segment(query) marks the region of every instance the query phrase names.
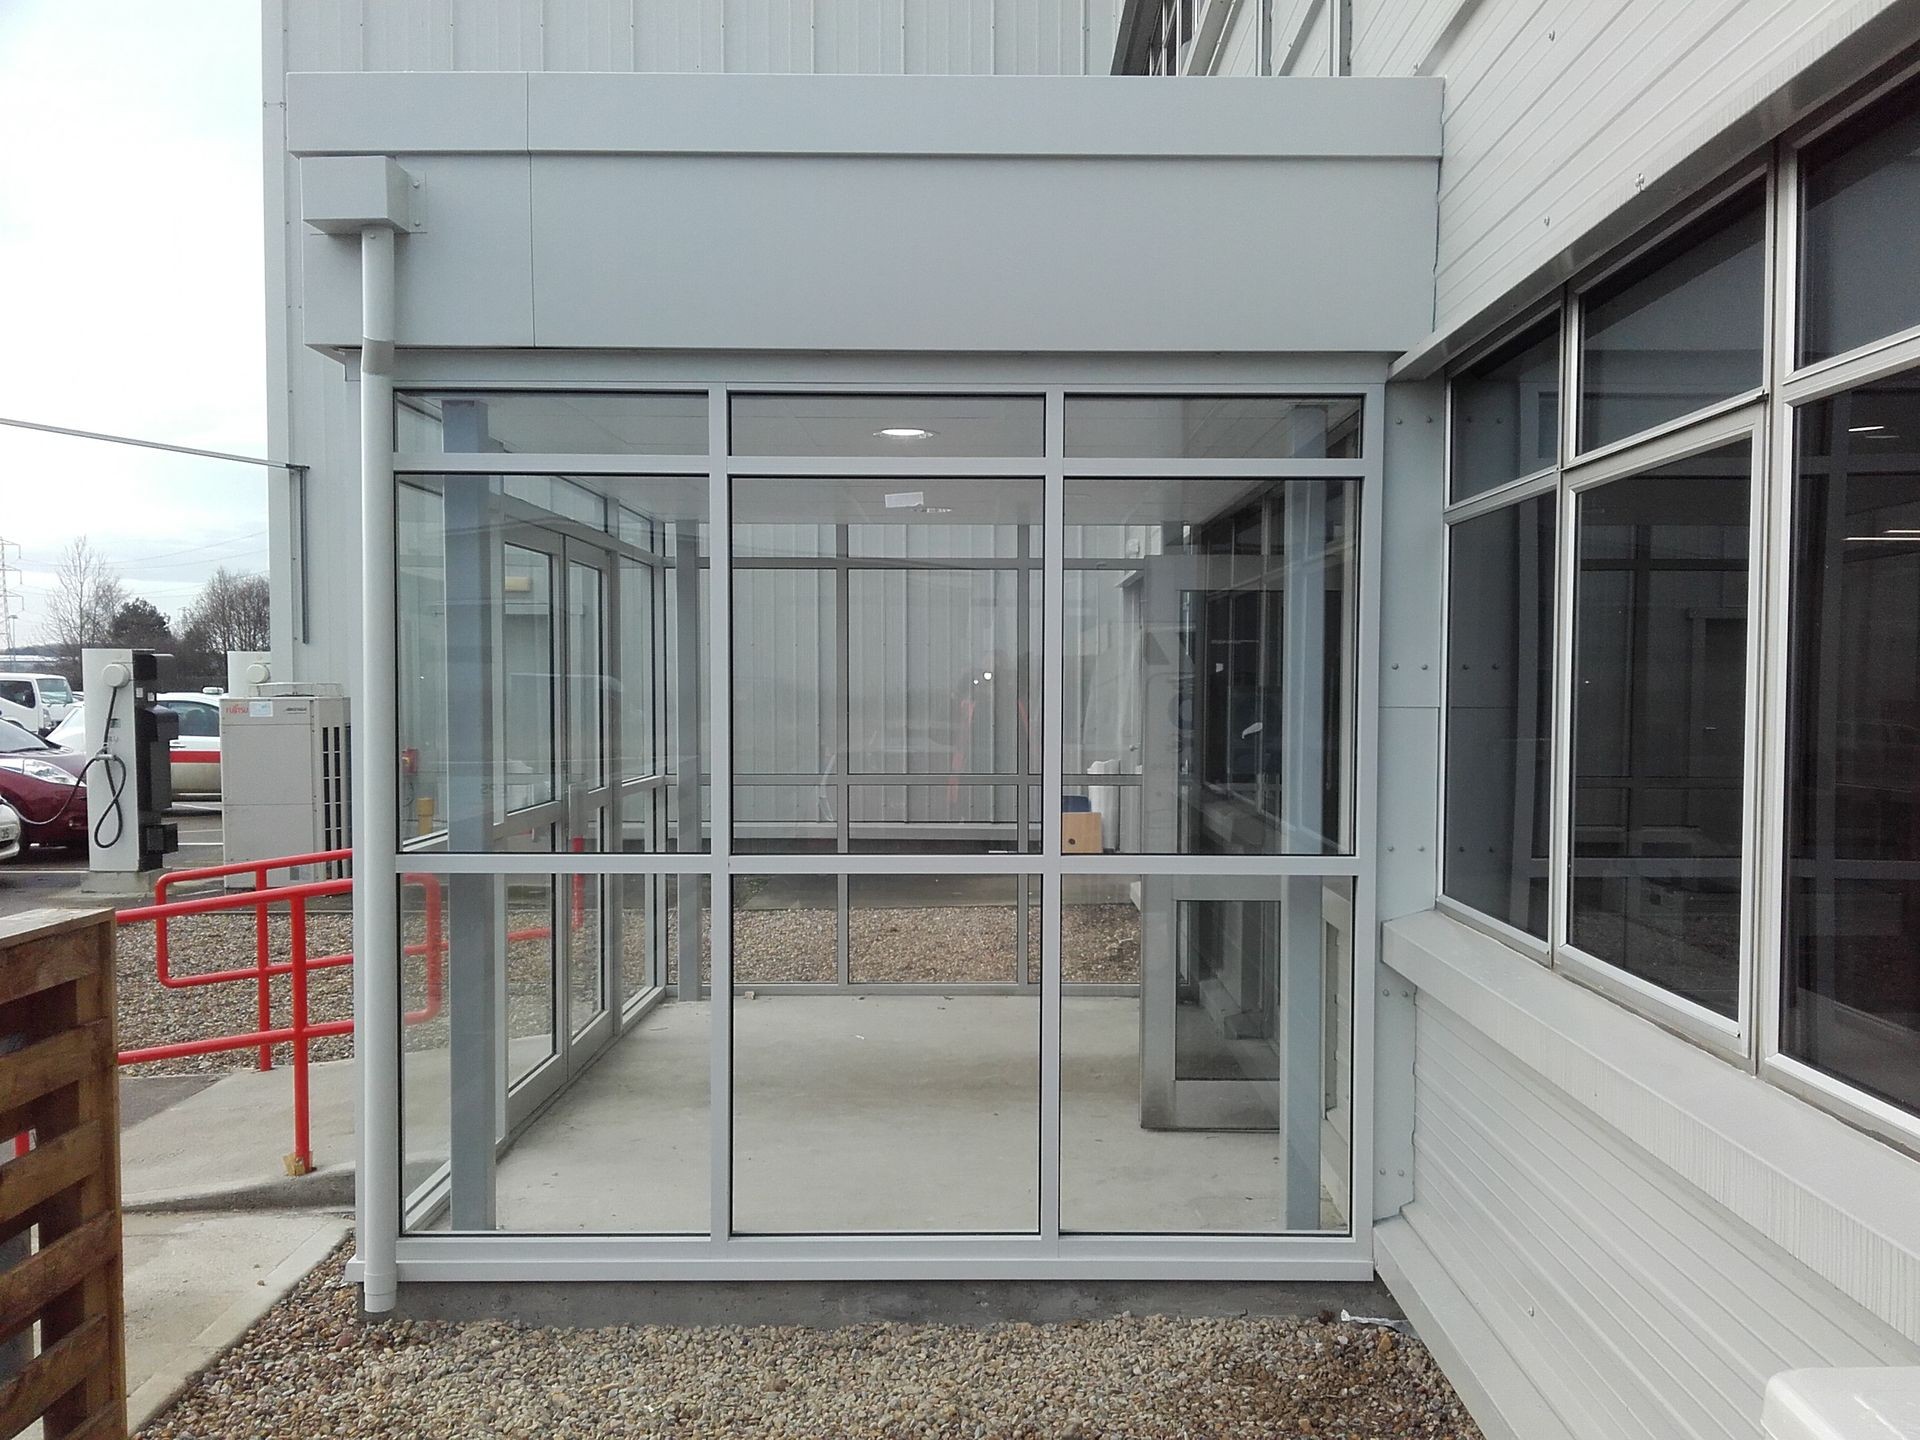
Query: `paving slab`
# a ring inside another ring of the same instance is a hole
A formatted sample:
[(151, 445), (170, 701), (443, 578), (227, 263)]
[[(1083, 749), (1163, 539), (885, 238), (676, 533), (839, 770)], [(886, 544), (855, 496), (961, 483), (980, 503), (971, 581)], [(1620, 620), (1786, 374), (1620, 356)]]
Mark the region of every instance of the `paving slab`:
[(137, 1211), (335, 1206), (352, 1202), (353, 1068), (351, 1060), (316, 1064), (310, 1068), (311, 1130), (315, 1172), (298, 1178), (286, 1174), (286, 1159), (292, 1150), (292, 1069), (234, 1071), (124, 1130), (121, 1139), (123, 1207)]

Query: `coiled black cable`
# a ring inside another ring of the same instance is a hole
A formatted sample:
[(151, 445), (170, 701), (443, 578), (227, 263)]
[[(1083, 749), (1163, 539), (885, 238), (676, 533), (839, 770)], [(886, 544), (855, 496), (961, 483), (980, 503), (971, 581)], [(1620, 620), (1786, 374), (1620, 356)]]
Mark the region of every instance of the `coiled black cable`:
[[(23, 821), (34, 826), (52, 825), (65, 816), (84, 786), (88, 772), (98, 763), (108, 778), (108, 807), (95, 824), (92, 834), (93, 845), (104, 849), (118, 843), (126, 831), (122, 799), (127, 781), (125, 761), (109, 753), (107, 743), (120, 686), (110, 689), (101, 746), (83, 765), (82, 770), (73, 777), (65, 798), (57, 810), (44, 819), (31, 817), (20, 811)], [(114, 823), (111, 838), (102, 838), (109, 819)]]

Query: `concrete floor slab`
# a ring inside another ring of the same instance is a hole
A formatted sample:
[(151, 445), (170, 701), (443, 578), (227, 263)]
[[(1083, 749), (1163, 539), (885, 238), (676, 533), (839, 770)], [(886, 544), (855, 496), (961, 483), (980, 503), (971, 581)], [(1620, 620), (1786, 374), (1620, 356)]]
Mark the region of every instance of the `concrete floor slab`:
[[(734, 1226), (744, 1233), (1033, 1232), (1038, 1226), (1039, 1005), (1022, 995), (762, 996), (735, 1005)], [(531, 1125), (499, 1162), (497, 1184), (499, 1227), (508, 1231), (703, 1234), (709, 1229), (709, 1005), (677, 1002), (661, 1005), (618, 1041)], [(1069, 997), (1062, 1001), (1062, 1214), (1067, 1228), (1091, 1232), (1255, 1234), (1280, 1232), (1282, 1175), (1276, 1135), (1269, 1131), (1149, 1130), (1140, 1125), (1137, 1000), (1125, 997)], [(1323, 1228), (1344, 1229), (1344, 1216), (1323, 1196)], [(421, 1145), (444, 1155), (444, 1135), (419, 1131)]]

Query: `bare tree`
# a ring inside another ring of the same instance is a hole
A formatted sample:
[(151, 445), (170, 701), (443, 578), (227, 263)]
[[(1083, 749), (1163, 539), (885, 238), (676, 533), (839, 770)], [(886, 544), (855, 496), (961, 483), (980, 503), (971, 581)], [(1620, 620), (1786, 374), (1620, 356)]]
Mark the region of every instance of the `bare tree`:
[(184, 650), (201, 656), (224, 656), (227, 652), (267, 650), (270, 646), (270, 584), (264, 575), (234, 573), (222, 566), (215, 570), (192, 603), (182, 612), (179, 632)]
[(43, 627), (48, 640), (77, 656), (81, 647), (109, 644), (115, 619), (127, 596), (117, 568), (81, 534), (69, 543), (59, 559), (54, 590)]

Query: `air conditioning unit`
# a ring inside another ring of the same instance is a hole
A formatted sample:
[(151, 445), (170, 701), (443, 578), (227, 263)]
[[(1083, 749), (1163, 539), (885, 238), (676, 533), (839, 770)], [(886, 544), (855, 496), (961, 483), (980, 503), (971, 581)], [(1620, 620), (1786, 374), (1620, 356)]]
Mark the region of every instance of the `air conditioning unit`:
[[(333, 685), (261, 684), (250, 695), (228, 695), (221, 700), (221, 763), (225, 860), (230, 863), (281, 858), (347, 848), (351, 843), (349, 701)], [(344, 861), (270, 875), (269, 884), (338, 878), (349, 872)], [(252, 885), (251, 877), (237, 875), (227, 882), (233, 889)]]

